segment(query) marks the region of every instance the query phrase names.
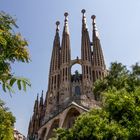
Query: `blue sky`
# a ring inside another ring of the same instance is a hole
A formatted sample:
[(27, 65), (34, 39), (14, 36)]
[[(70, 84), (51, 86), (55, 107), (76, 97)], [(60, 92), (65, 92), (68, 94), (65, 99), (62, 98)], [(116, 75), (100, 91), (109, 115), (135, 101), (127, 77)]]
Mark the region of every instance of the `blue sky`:
[(91, 15), (95, 14), (97, 18), (96, 20), (101, 40), (103, 50), (107, 67), (109, 66), (110, 62), (115, 61), (121, 62), (129, 67), (136, 62), (140, 62), (140, 7), (140, 1), (138, 0), (99, 0), (10, 0), (0, 0), (0, 10), (4, 11), (15, 17), (17, 19), (17, 23), (19, 27), (18, 31), (27, 39), (29, 43), (29, 47), (31, 58), (30, 64), (25, 64), (17, 63), (13, 65), (13, 72), (17, 75), (26, 77), (30, 79), (32, 86), (26, 93), (16, 90), (16, 93), (12, 95), (12, 99), (8, 93), (0, 92), (0, 98), (4, 100), (10, 109), (16, 117), (16, 122), (15, 127), (21, 132), (25, 135), (27, 134), (28, 123), (33, 110), (34, 101), (38, 92), (40, 95), (42, 90), (47, 91), (48, 77), (49, 66), (51, 55), (52, 47), (55, 31), (55, 22), (59, 19), (61, 23), (60, 28), (60, 36), (62, 32), (64, 18), (63, 14), (67, 11), (69, 14), (69, 25), (71, 38), (71, 42), (72, 58), (79, 56), (80, 58), (81, 34), (81, 9), (86, 9), (86, 13), (88, 28), (91, 35)]

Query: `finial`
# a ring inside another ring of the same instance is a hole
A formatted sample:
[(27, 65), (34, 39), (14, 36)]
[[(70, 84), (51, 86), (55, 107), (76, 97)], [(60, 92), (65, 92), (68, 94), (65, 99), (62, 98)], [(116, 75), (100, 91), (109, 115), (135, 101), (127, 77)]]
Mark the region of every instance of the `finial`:
[(56, 31), (59, 31), (59, 27), (60, 23), (59, 21), (56, 21)]
[(68, 23), (68, 12), (65, 12), (64, 14), (65, 18), (64, 23), (64, 33), (65, 33), (69, 34)]
[(65, 19), (65, 24), (68, 20), (68, 12), (66, 12), (64, 13)]
[(64, 15), (66, 18), (68, 16), (68, 12), (65, 12)]
[(86, 10), (84, 9), (82, 9), (81, 12), (83, 15), (82, 19), (83, 27), (84, 30), (87, 29), (86, 21), (86, 17), (85, 14)]
[(99, 34), (97, 30), (96, 23), (95, 21), (96, 17), (95, 15), (92, 15), (91, 18), (93, 20), (92, 25), (93, 23), (93, 35), (96, 40), (98, 38), (99, 40)]
[(93, 16), (92, 14), (91, 19), (95, 20), (96, 16), (94, 14)]
[(82, 8), (81, 13), (83, 13), (83, 15), (84, 15), (86, 11), (87, 10), (83, 9)]

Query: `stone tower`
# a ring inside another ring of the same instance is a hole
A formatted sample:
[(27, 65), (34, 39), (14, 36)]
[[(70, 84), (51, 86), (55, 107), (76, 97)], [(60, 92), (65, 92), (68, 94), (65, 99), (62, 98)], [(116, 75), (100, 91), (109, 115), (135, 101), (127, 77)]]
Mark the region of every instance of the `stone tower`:
[[(34, 138), (38, 140), (47, 140), (54, 135), (53, 130), (55, 128), (61, 127), (69, 129), (73, 124), (77, 116), (84, 112), (89, 110), (91, 108), (98, 107), (98, 103), (95, 99), (93, 94), (92, 89), (94, 83), (97, 79), (102, 78), (106, 75), (106, 68), (103, 54), (99, 37), (96, 26), (94, 14), (92, 17), (92, 27), (93, 25), (92, 34), (92, 42), (90, 39), (89, 32), (87, 28), (86, 21), (85, 11), (83, 8), (82, 13), (81, 48), (81, 59), (78, 57), (71, 61), (70, 37), (69, 29), (68, 24), (68, 15), (67, 11), (64, 15), (65, 16), (62, 37), (62, 41), (60, 42), (59, 30), (59, 26), (60, 22), (58, 20), (56, 23), (56, 31), (54, 40), (51, 61), (50, 66), (49, 79), (48, 90), (46, 93), (46, 97), (44, 102), (43, 99), (43, 92), (39, 102), (38, 95), (35, 103), (34, 108), (34, 112), (29, 124), (28, 133), (28, 138)], [(76, 64), (80, 64), (82, 68), (82, 74), (77, 71), (73, 75), (71, 72), (71, 67)]]

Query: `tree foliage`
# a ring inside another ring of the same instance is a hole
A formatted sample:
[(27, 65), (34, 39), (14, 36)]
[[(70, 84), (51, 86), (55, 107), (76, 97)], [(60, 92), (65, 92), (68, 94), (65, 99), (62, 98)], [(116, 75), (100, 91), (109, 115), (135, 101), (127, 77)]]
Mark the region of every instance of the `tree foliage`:
[[(28, 63), (30, 60), (28, 49), (27, 47), (28, 45), (27, 41), (19, 34), (21, 33), (16, 33), (15, 31), (18, 27), (16, 24), (16, 20), (14, 19), (9, 15), (3, 12), (0, 12), (0, 85), (1, 85), (4, 92), (9, 91), (14, 93), (13, 86), (16, 83), (19, 90), (21, 90), (23, 87), (23, 90), (27, 91), (26, 90), (27, 85), (30, 86), (30, 82), (28, 79), (21, 77), (16, 77), (12, 71), (11, 65), (15, 63), (15, 62), (19, 62)], [(5, 106), (3, 102), (3, 101), (0, 100), (0, 140), (13, 140), (13, 131), (15, 119), (12, 114)]]
[(116, 88), (118, 90), (125, 88), (128, 92), (134, 91), (136, 87), (140, 86), (140, 67), (137, 62), (135, 65), (133, 65), (131, 70), (129, 70), (121, 63), (113, 62), (115, 63), (111, 63), (111, 66), (110, 66), (108, 75), (104, 78), (96, 81), (94, 84), (93, 90), (95, 97), (96, 100), (100, 100), (102, 93), (104, 93), (104, 91), (108, 91), (109, 89)]
[(104, 140), (102, 139), (109, 140), (117, 140), (121, 139), (122, 140), (126, 140), (130, 139), (131, 140), (135, 139), (136, 140), (140, 139), (140, 87), (133, 92), (129, 93), (125, 89), (119, 90), (113, 89), (109, 91), (104, 94), (103, 103), (103, 107), (99, 109), (93, 109), (89, 112), (83, 114), (79, 116), (74, 125), (72, 128), (67, 130), (63, 129), (58, 129), (57, 132), (58, 136), (57, 139), (60, 140), (86, 140), (84, 139), (93, 140)]
[(99, 108), (93, 109), (79, 116), (75, 122), (74, 126), (68, 130), (60, 128), (56, 130), (57, 135), (56, 139), (61, 140), (86, 140), (84, 139), (93, 140), (139, 140), (140, 138), (140, 81), (139, 77), (140, 73), (140, 65), (136, 64), (132, 66), (132, 71), (130, 71), (124, 66), (120, 63), (112, 63), (111, 65), (110, 72), (107, 77), (98, 81), (95, 85), (94, 91), (96, 91), (100, 94), (102, 98), (99, 98), (102, 104), (103, 105)]
[(14, 118), (11, 112), (10, 113), (7, 107), (5, 107), (5, 105), (3, 101), (1, 99), (0, 101), (0, 140), (14, 140), (13, 135), (14, 137), (13, 133), (14, 135), (13, 129), (15, 120), (15, 116)]
[(28, 79), (20, 77), (15, 76), (12, 71), (11, 66), (12, 63), (19, 62), (27, 63), (30, 61), (28, 49), (27, 47), (28, 45), (27, 41), (19, 34), (21, 33), (15, 33), (14, 29), (18, 28), (17, 24), (16, 26), (16, 21), (9, 15), (3, 12), (0, 12), (0, 83), (2, 86), (4, 91), (9, 90), (10, 92), (14, 92), (13, 88), (12, 87), (14, 83), (17, 83), (19, 91), (23, 87), (24, 90), (26, 90), (26, 85), (30, 86), (30, 83)]

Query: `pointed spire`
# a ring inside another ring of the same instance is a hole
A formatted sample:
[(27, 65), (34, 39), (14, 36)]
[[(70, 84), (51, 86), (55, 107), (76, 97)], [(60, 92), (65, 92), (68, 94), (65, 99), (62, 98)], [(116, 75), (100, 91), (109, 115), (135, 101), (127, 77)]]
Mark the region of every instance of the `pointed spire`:
[(81, 12), (83, 14), (82, 21), (82, 28), (83, 30), (87, 29), (86, 19), (85, 12), (86, 14), (86, 10), (84, 9), (82, 9)]
[(48, 92), (46, 92), (46, 95), (44, 103), (44, 107), (46, 108), (47, 104)]
[(64, 33), (69, 34), (68, 21), (68, 13), (66, 11), (64, 14), (65, 18), (64, 22), (64, 26), (63, 35)]
[(60, 40), (59, 33), (60, 27), (59, 29), (60, 22), (58, 21), (56, 21), (56, 34), (54, 40), (53, 47), (60, 47)]
[[(59, 29), (60, 22), (58, 21), (56, 21), (56, 32), (54, 42), (59, 42), (59, 31), (60, 27)], [(55, 45), (54, 44), (54, 46), (55, 46)]]
[(81, 12), (83, 13), (82, 22), (82, 37), (81, 42), (82, 40), (81, 45), (81, 57), (83, 61), (89, 61), (90, 63), (91, 59), (91, 53), (90, 40), (89, 33), (87, 29), (86, 19), (85, 14), (86, 10), (84, 9), (82, 9)]
[(39, 96), (39, 92), (37, 95), (37, 99), (36, 99), (38, 103)]
[(43, 106), (43, 91), (42, 89), (42, 94), (40, 98), (40, 106)]
[(43, 98), (43, 91), (42, 89), (42, 93), (41, 97)]
[(51, 59), (50, 72), (49, 76), (49, 80), (48, 89), (50, 89), (50, 83), (51, 85), (50, 79), (51, 81), (50, 77), (51, 79), (50, 75), (54, 73), (54, 71), (58, 70), (59, 68), (59, 64), (60, 62), (59, 61), (60, 57), (59, 59), (60, 55), (60, 41), (59, 32), (59, 28), (60, 22), (58, 21), (56, 21), (56, 32), (55, 37), (53, 43), (53, 47)]
[(69, 33), (68, 20), (68, 14), (66, 11), (64, 14), (65, 17), (64, 24), (63, 34), (61, 48), (61, 64), (64, 63), (69, 63), (70, 61), (70, 37)]
[(28, 129), (28, 135), (31, 135), (32, 131), (32, 119), (30, 118)]
[(95, 18), (96, 20), (96, 16), (94, 15), (92, 15), (91, 18), (93, 21), (92, 20), (93, 28), (93, 40), (98, 39), (99, 39), (99, 34), (97, 28)]
[(32, 122), (33, 124), (31, 117), (30, 120), (28, 128), (28, 137), (31, 137), (33, 132), (33, 127)]
[(36, 112), (37, 114), (38, 108), (38, 100), (39, 94), (37, 94), (37, 99), (35, 101), (34, 108), (34, 112)]
[(95, 21), (96, 17), (97, 16), (93, 15), (91, 17), (93, 21), (92, 23), (93, 25), (92, 39), (93, 49), (92, 59), (93, 65), (93, 81), (95, 81), (100, 78), (104, 77), (106, 73), (106, 68), (104, 58), (102, 49), (99, 37), (99, 34), (97, 30), (96, 23)]
[(59, 27), (60, 23), (59, 21), (56, 21), (56, 31), (58, 32), (59, 31)]

